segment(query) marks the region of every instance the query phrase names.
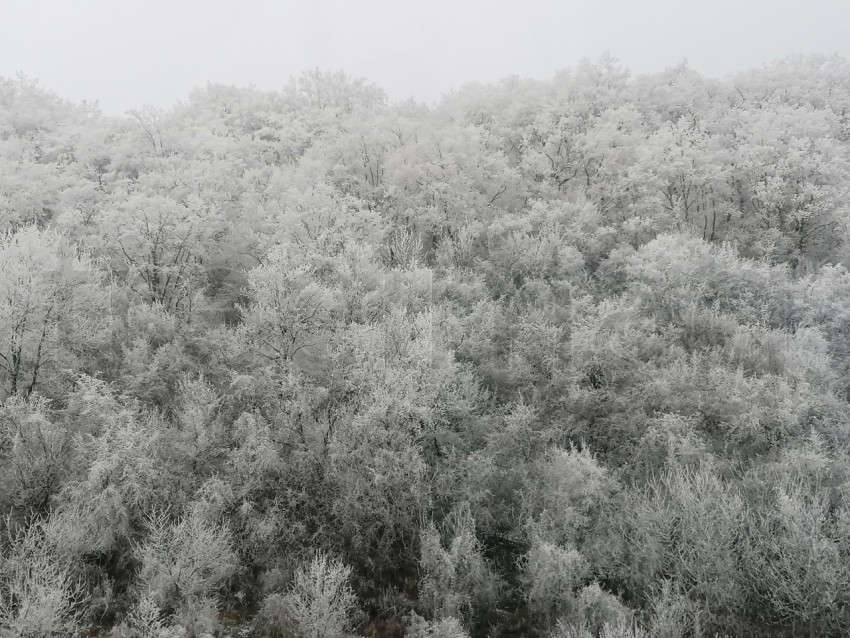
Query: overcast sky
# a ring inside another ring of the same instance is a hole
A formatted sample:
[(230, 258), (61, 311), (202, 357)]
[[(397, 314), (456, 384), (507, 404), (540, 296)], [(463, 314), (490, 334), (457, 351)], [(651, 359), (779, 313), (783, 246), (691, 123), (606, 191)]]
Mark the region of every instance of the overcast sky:
[(341, 70), (376, 81), (395, 101), (410, 97), (429, 102), (467, 81), (493, 81), (512, 74), (543, 79), (585, 57), (595, 58), (607, 50), (634, 72), (655, 72), (687, 59), (691, 66), (714, 77), (760, 65), (792, 53), (838, 53), (850, 59), (850, 0), (439, 0), (0, 0), (0, 75), (10, 77), (20, 70), (63, 96), (76, 100), (98, 100), (104, 112), (114, 114), (145, 104), (169, 106), (208, 81), (275, 89), (305, 69)]

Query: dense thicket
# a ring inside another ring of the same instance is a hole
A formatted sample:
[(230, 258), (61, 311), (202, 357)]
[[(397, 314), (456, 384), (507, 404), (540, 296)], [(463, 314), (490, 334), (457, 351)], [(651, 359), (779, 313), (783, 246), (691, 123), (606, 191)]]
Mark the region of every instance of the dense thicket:
[(24, 77), (0, 81), (0, 509), (0, 636), (97, 635), (136, 638), (218, 635), (335, 637), (345, 635), (440, 637), (527, 635), (553, 637), (842, 636), (850, 630), (850, 64), (838, 57), (797, 57), (720, 82), (682, 66), (634, 79), (611, 58), (581, 63), (546, 82), (515, 79), (453, 92), (437, 106), (390, 104), (379, 88), (340, 74), (308, 73), (278, 92), (209, 85), (168, 111), (145, 108), (118, 119), (60, 99)]

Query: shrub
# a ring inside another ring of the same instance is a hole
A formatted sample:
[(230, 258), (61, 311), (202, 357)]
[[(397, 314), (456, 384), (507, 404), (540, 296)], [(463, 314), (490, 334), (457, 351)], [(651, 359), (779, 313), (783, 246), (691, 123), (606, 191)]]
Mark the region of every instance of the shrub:
[(469, 635), (462, 626), (458, 619), (453, 617), (448, 617), (441, 620), (430, 622), (419, 616), (412, 611), (407, 620), (408, 626), (405, 636), (409, 638), (468, 638)]
[(39, 637), (63, 633), (72, 633), (79, 629), (87, 597), (82, 584), (73, 578), (70, 565), (55, 553), (44, 538), (42, 522), (34, 522), (26, 530), (10, 535), (10, 546), (7, 554), (0, 562), (0, 637)]
[(573, 613), (575, 605), (574, 591), (587, 576), (589, 571), (589, 565), (583, 556), (573, 547), (563, 547), (547, 541), (536, 535), (532, 537), (531, 548), (524, 558), (522, 580), (525, 590), (525, 597), (531, 611), (537, 620), (545, 626), (550, 626), (559, 619)]
[(12, 397), (0, 410), (0, 498), (7, 493), (10, 505), (26, 510), (33, 508), (44, 511), (51, 497), (58, 491), (68, 467), (71, 454), (71, 442), (66, 429), (48, 418), (48, 405), (46, 400), (36, 397), (27, 401), (19, 397)]
[(847, 564), (847, 524), (850, 514), (846, 507), (833, 508), (825, 490), (813, 491), (803, 478), (780, 478), (766, 502), (748, 512), (749, 530), (745, 564), (749, 587), (765, 621), (787, 623), (798, 631), (830, 635), (846, 634), (850, 621), (846, 610), (850, 585), (850, 571)]
[(237, 569), (237, 559), (231, 548), (230, 532), (225, 526), (207, 524), (195, 510), (190, 510), (188, 515), (172, 523), (166, 511), (153, 512), (148, 518), (149, 535), (144, 543), (135, 546), (134, 553), (141, 566), (139, 577), (140, 586), (164, 609), (177, 610), (185, 601), (202, 599), (213, 593)]
[(286, 631), (293, 630), (299, 636), (306, 638), (340, 638), (351, 628), (357, 600), (349, 583), (352, 571), (350, 567), (321, 553), (317, 553), (308, 563), (302, 565), (296, 570), (293, 582), (285, 593), (273, 593), (265, 599), (259, 617), (263, 629), (278, 633), (273, 635), (287, 635)]
[(421, 534), (420, 567), (422, 573), (419, 590), (419, 599), (426, 611), (436, 620), (455, 617), (471, 623), (479, 611), (495, 600), (498, 588), (497, 580), (488, 567), (475, 534), (475, 522), (467, 504), (460, 504), (449, 516), (444, 527), (444, 533), (448, 541), (448, 547), (444, 549), (442, 536), (432, 522)]
[(164, 614), (152, 597), (146, 596), (140, 600), (136, 606), (127, 616), (122, 623), (113, 628), (111, 635), (115, 638), (183, 638), (187, 635), (183, 628), (174, 626), (163, 619)]
[(684, 638), (687, 634), (698, 638), (701, 634), (698, 617), (693, 604), (672, 581), (665, 580), (652, 600), (650, 608), (651, 612), (649, 627), (653, 638)]
[(614, 595), (603, 590), (596, 581), (583, 588), (577, 597), (576, 604), (576, 615), (583, 620), (594, 633), (598, 632), (606, 625), (616, 625), (629, 622), (633, 617), (632, 611), (627, 607)]

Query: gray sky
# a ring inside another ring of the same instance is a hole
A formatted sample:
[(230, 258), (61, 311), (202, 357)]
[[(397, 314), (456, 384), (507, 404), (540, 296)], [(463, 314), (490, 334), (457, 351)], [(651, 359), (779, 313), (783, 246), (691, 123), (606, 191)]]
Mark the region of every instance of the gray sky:
[(98, 100), (104, 112), (114, 114), (145, 104), (167, 107), (208, 81), (275, 89), (305, 69), (317, 67), (369, 78), (386, 90), (392, 99), (437, 100), (441, 94), (468, 81), (492, 81), (508, 75), (544, 78), (584, 57), (596, 58), (606, 49), (636, 73), (659, 71), (686, 58), (692, 67), (713, 76), (760, 65), (791, 53), (838, 53), (850, 59), (850, 0), (512, 0), (0, 0), (0, 75), (10, 77), (20, 70), (66, 98)]

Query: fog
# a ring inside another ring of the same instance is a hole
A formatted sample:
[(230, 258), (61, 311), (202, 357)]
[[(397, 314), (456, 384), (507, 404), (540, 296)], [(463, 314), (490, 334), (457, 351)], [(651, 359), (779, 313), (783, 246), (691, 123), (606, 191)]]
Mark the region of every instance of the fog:
[(717, 0), (710, 2), (599, 0), (592, 2), (541, 0), (518, 2), (470, 0), (388, 1), (193, 1), (35, 0), (16, 2), (3, 0), (0, 11), (0, 76), (23, 72), (68, 99), (98, 101), (106, 113), (117, 113), (147, 103), (163, 107), (186, 97), (192, 88), (210, 81), (272, 89), (280, 87), (291, 76), (314, 67), (366, 77), (383, 87), (393, 100), (414, 99), (429, 102), (467, 81), (492, 81), (508, 75), (544, 78), (584, 57), (596, 58), (606, 50), (636, 73), (660, 71), (685, 59), (697, 70), (714, 76), (757, 66), (792, 53), (838, 53), (850, 57), (850, 3), (839, 0), (816, 0), (802, 4), (788, 0)]

